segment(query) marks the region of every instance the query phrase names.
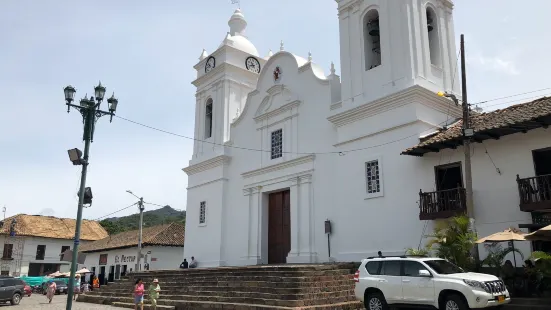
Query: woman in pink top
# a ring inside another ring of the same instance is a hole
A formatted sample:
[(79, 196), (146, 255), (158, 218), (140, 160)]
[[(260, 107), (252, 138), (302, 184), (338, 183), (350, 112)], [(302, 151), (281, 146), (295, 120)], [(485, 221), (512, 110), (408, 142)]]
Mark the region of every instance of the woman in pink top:
[(142, 279), (138, 279), (136, 282), (134, 289), (134, 302), (135, 306), (134, 309), (136, 310), (138, 309), (138, 305), (140, 305), (140, 309), (143, 310), (143, 301), (145, 289), (144, 286)]

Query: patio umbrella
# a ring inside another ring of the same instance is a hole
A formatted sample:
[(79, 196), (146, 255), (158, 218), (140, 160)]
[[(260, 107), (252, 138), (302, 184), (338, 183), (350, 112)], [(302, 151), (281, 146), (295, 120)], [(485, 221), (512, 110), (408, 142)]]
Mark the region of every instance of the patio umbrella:
[(551, 225), (544, 227), (532, 233), (526, 235), (526, 240), (535, 241), (539, 240), (546, 241), (551, 241)]
[(82, 274), (91, 273), (91, 271), (87, 270), (89, 269), (84, 268), (82, 269), (81, 269), (77, 271), (76, 270), (76, 274)]
[(49, 273), (48, 277), (53, 278), (61, 276), (61, 273), (58, 271), (55, 272), (50, 274)]
[(517, 266), (515, 252), (514, 241), (526, 241), (526, 233), (516, 228), (512, 227), (505, 230), (480, 239), (475, 243), (479, 244), (484, 243), (503, 242), (507, 242), (511, 241), (512, 243), (513, 255), (515, 267)]

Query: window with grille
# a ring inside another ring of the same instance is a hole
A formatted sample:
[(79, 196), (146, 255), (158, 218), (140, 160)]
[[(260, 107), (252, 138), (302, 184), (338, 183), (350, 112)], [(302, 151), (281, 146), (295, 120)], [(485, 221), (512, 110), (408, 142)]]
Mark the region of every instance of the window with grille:
[(5, 244), (3, 250), (2, 260), (3, 259), (12, 259), (13, 251), (13, 244)]
[(212, 134), (212, 130), (213, 116), (212, 114), (213, 110), (213, 101), (212, 99), (208, 99), (205, 109), (205, 139), (211, 138)]
[(365, 167), (366, 165), (366, 175), (367, 193), (369, 194), (373, 194), (380, 193), (381, 191), (380, 176), (379, 161), (378, 160), (374, 160), (372, 161), (366, 162)]
[(272, 132), (271, 135), (271, 159), (274, 159), (281, 158), (283, 150), (282, 149), (282, 129), (278, 129), (278, 130)]
[(45, 256), (46, 245), (37, 245), (36, 260), (44, 260)]
[(200, 203), (199, 221), (199, 224), (205, 224), (206, 222), (206, 202), (204, 201)]

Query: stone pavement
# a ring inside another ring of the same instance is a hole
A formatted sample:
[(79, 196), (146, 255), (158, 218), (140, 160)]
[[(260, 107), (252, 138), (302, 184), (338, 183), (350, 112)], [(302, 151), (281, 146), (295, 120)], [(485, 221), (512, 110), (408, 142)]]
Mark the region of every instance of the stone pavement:
[[(53, 300), (51, 304), (49, 304), (47, 298), (42, 295), (33, 294), (31, 297), (24, 297), (21, 302), (19, 306), (13, 307), (14, 310), (40, 310), (45, 309), (60, 310), (64, 310), (66, 306), (66, 295), (56, 295)], [(105, 310), (109, 309), (113, 310), (120, 309), (125, 309), (111, 306), (94, 304), (78, 302), (73, 301), (72, 309), (77, 310)], [(4, 304), (0, 305), (0, 309), (4, 310), (13, 309), (7, 302), (4, 307)]]

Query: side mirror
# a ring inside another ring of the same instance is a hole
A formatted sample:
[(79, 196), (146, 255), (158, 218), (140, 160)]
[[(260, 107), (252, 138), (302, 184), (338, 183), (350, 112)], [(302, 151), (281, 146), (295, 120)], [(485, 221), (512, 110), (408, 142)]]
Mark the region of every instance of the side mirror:
[(419, 270), (419, 276), (422, 277), (432, 277), (431, 273), (427, 270)]

